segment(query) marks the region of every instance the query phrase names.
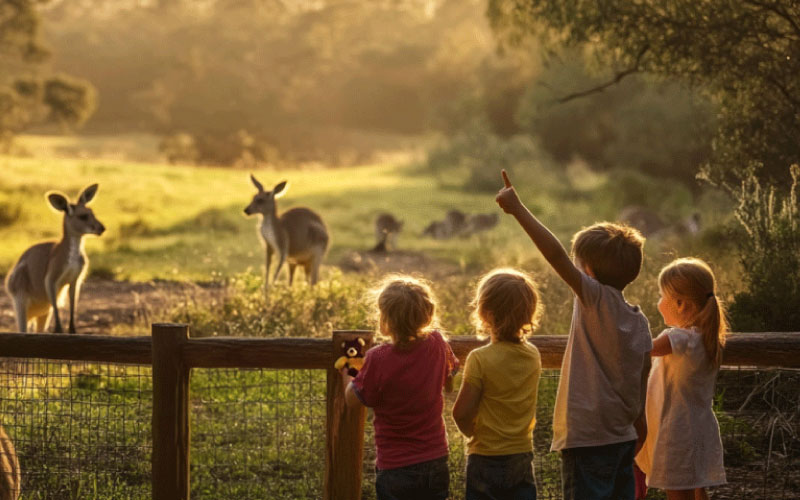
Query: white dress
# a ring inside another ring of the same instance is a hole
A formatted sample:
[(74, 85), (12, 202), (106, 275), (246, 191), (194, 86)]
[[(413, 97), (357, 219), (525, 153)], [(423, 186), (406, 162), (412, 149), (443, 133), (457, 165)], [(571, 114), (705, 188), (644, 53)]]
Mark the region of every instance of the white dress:
[(717, 371), (708, 360), (700, 332), (693, 330), (674, 328), (665, 330), (659, 336), (668, 336), (672, 349), (672, 354), (654, 358), (647, 386), (646, 415), (648, 431), (645, 443), (634, 460), (646, 475), (647, 486), (661, 489), (682, 490), (726, 484), (722, 446), (717, 419), (711, 410)]

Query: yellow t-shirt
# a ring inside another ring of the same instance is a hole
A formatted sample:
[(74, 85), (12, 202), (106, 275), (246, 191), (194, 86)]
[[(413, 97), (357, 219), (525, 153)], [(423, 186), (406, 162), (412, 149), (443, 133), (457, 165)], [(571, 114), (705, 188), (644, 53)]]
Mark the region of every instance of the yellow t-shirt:
[(528, 342), (516, 343), (501, 341), (474, 350), (468, 355), (463, 377), (465, 382), (481, 390), (481, 396), (473, 434), (468, 443), (468, 453), (483, 455), (505, 455), (532, 451), (532, 433), (535, 423), (538, 384), (542, 368), (538, 349)]

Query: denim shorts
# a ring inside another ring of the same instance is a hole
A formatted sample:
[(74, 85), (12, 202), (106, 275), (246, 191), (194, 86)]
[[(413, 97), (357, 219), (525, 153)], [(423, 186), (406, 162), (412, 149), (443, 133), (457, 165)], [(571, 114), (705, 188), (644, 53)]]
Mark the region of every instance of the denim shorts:
[(532, 452), (495, 456), (468, 454), (466, 478), (466, 500), (536, 500), (536, 489), (532, 464), (533, 456)]
[(633, 469), (633, 463), (635, 444), (635, 440), (616, 444), (592, 447), (581, 447), (562, 450), (562, 483), (564, 500), (635, 500), (635, 483)]
[(376, 469), (376, 492), (378, 500), (447, 500), (449, 496), (449, 476), (448, 455), (437, 459), (399, 468), (386, 470)]

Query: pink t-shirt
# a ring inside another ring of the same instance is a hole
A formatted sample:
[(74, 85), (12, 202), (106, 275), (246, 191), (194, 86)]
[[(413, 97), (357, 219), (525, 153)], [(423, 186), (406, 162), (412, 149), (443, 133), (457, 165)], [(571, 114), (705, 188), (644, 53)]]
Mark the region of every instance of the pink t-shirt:
[(443, 389), (447, 375), (456, 372), (459, 363), (449, 345), (438, 331), (434, 331), (409, 350), (398, 350), (391, 344), (383, 344), (368, 351), (362, 368), (352, 382), (355, 393), (365, 406), (373, 408), (377, 459), (376, 466), (380, 469), (394, 469), (442, 457), (448, 454), (448, 445), (443, 417)]

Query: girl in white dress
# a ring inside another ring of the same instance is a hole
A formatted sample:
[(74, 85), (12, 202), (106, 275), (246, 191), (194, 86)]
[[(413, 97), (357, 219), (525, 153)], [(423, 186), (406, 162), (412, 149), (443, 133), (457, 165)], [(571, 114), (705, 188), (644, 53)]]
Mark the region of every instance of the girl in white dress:
[(655, 357), (648, 381), (646, 406), (647, 436), (635, 459), (636, 463), (646, 475), (647, 486), (666, 490), (668, 500), (704, 500), (708, 498), (705, 488), (726, 483), (719, 426), (712, 409), (715, 382), (722, 357), (722, 351), (728, 327), (723, 306), (717, 296), (714, 276), (709, 266), (700, 259), (684, 258), (673, 261), (662, 270), (659, 276), (660, 299), (657, 307), (669, 327), (654, 340), (651, 356)]

